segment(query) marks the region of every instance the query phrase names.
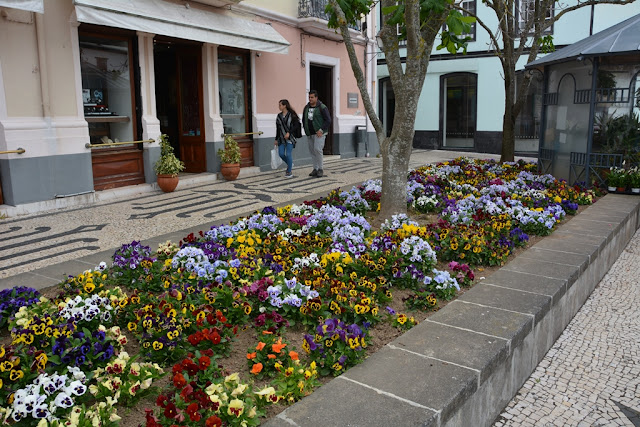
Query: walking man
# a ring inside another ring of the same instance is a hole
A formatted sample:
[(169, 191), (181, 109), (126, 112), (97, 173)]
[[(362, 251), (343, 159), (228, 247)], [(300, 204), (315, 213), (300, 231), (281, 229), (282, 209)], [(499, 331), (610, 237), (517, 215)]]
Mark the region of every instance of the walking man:
[(305, 133), (308, 137), (309, 149), (311, 155), (313, 166), (313, 171), (308, 175), (314, 177), (323, 177), (323, 150), (327, 134), (330, 128), (331, 122), (331, 116), (327, 106), (322, 103), (318, 98), (318, 94), (316, 90), (310, 90), (309, 95), (309, 102), (304, 108), (302, 117)]

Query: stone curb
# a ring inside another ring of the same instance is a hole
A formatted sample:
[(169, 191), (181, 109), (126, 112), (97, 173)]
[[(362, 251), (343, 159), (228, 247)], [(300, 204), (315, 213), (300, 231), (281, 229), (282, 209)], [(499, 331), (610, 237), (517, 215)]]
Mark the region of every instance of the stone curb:
[(640, 198), (609, 194), (560, 227), (551, 235), (524, 252), (487, 279), (481, 281), (463, 295), (358, 365), (318, 389), (311, 395), (290, 407), (264, 425), (268, 427), (283, 426), (468, 426), (490, 426), (524, 383), (618, 257), (640, 226)]

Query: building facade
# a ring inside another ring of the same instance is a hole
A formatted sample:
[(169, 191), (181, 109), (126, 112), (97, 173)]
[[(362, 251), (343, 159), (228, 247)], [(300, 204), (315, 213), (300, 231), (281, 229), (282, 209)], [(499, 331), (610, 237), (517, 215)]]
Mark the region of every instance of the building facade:
[[(156, 182), (153, 166), (159, 155), (158, 135), (167, 134), (177, 156), (186, 163), (186, 173), (215, 173), (220, 170), (216, 150), (223, 146), (223, 135), (231, 134), (238, 140), (242, 154), (241, 167), (269, 169), (279, 99), (287, 99), (298, 112), (303, 111), (309, 89), (318, 89), (320, 100), (329, 106), (334, 121), (324, 153), (348, 157), (358, 155), (356, 128), (369, 127), (349, 60), (340, 36), (327, 28), (323, 0), (197, 0), (109, 0), (0, 0), (0, 154), (0, 203), (14, 206), (86, 194), (111, 188)], [(374, 50), (359, 27), (352, 30), (362, 67), (366, 62), (366, 53)], [(294, 149), (294, 164), (302, 165), (311, 161), (305, 141)], [(366, 72), (369, 89), (374, 90), (376, 68), (371, 65)], [(375, 136), (371, 137), (370, 152), (376, 154)], [(375, 35), (373, 24), (366, 30)]]
[[(485, 29), (476, 23), (473, 27), (467, 53), (453, 55), (439, 51), (434, 48), (419, 103), (415, 127), (414, 148), (465, 150), (500, 154), (505, 99), (503, 74), (499, 58), (490, 50), (490, 38)], [(556, 50), (566, 46), (613, 25), (640, 12), (640, 3), (636, 2), (626, 5), (596, 5), (593, 10), (593, 26), (591, 30), (591, 7), (584, 7), (561, 17), (550, 30)], [(524, 107), (516, 123), (516, 153), (537, 156), (543, 100), (543, 88), (544, 76), (540, 73), (534, 73)], [(388, 133), (391, 129), (394, 107), (394, 96), (384, 59), (378, 59), (379, 111)], [(498, 22), (494, 12), (479, 0), (462, 0), (461, 5), (468, 10), (475, 11), (481, 20), (490, 28), (498, 28)], [(524, 11), (534, 0), (520, 0), (518, 9)], [(518, 70), (523, 70), (528, 56), (524, 54), (517, 63)], [(576, 0), (568, 0), (562, 5), (574, 5)]]

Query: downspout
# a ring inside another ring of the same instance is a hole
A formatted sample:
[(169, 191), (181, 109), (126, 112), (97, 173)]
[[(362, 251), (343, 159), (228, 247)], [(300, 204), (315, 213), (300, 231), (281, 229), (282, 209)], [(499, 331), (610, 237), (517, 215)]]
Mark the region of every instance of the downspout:
[(587, 139), (587, 148), (586, 153), (587, 155), (585, 169), (586, 173), (585, 174), (586, 185), (590, 188), (590, 156), (592, 147), (594, 122), (595, 118), (594, 115), (595, 111), (596, 97), (597, 77), (599, 62), (599, 58), (595, 57), (592, 62), (592, 79), (590, 97), (589, 121)]
[(51, 117), (50, 104), (50, 94), (48, 80), (47, 60), (44, 24), (44, 15), (39, 13), (34, 13), (35, 17), (35, 25), (38, 54), (38, 64), (40, 76), (40, 81), (43, 117), (46, 119)]
[[(542, 158), (541, 160), (542, 149), (544, 148), (545, 140), (546, 121), (548, 105), (545, 101), (545, 96), (548, 92), (549, 80), (549, 67), (544, 65), (543, 72), (543, 97), (542, 101), (543, 103), (540, 123), (539, 138), (538, 168), (540, 173), (542, 170)], [(553, 162), (553, 157), (551, 161)]]
[[(367, 88), (367, 92), (369, 92), (369, 96), (371, 99), (371, 94), (369, 89), (370, 81), (370, 77), (368, 73), (368, 56), (367, 58), (369, 47), (369, 39), (368, 35), (369, 31), (369, 27), (368, 22), (369, 16), (368, 13), (365, 17), (365, 38), (364, 61), (364, 72), (366, 83)], [(369, 123), (368, 115), (365, 107), (365, 157), (369, 157), (369, 132), (368, 121)], [(356, 148), (356, 158), (357, 156), (357, 146)]]

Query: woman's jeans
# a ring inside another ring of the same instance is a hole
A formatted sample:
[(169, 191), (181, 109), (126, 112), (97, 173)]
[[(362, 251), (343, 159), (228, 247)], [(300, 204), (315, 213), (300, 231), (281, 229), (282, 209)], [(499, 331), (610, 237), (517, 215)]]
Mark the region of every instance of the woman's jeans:
[(283, 144), (278, 144), (278, 153), (281, 159), (286, 163), (287, 167), (287, 173), (290, 173), (292, 170), (292, 156), (293, 144), (289, 141), (287, 141)]

